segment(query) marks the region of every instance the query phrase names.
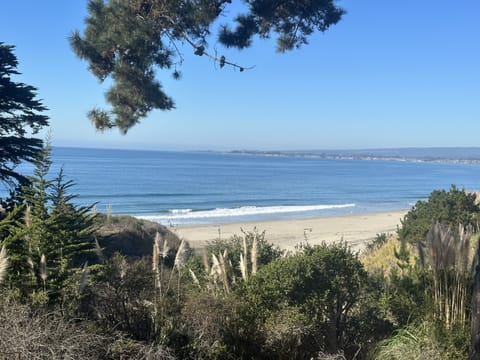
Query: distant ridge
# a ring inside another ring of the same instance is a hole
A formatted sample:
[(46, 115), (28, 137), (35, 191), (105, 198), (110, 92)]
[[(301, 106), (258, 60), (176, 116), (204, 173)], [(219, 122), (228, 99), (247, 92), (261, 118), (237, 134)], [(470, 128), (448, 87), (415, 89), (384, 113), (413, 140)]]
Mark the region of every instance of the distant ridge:
[(309, 158), (315, 158), (339, 160), (370, 160), (424, 162), (465, 163), (471, 163), (473, 164), (480, 163), (480, 147), (436, 147), (434, 148), (399, 148), (377, 149), (345, 150), (318, 150), (296, 151), (261, 151), (239, 150), (229, 151), (230, 154), (238, 154), (260, 156), (302, 157)]

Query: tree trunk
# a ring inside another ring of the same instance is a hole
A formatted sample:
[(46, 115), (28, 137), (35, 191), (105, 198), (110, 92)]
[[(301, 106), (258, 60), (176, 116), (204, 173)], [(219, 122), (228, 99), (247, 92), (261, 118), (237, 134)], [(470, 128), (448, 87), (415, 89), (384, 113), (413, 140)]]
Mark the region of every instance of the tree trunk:
[(338, 330), (337, 325), (338, 315), (335, 313), (331, 312), (329, 318), (328, 317), (326, 340), (327, 344), (327, 349), (328, 353), (333, 354), (337, 353), (338, 350), (337, 331)]

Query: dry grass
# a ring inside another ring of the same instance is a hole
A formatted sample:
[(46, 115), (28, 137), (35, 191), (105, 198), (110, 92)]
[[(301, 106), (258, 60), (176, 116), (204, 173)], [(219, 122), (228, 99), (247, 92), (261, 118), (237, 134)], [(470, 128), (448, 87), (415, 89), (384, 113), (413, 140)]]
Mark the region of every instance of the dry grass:
[(429, 232), (424, 243), (419, 245), (419, 250), (421, 265), (425, 268), (431, 270), (433, 277), (433, 297), (434, 313), (435, 319), (441, 320), (448, 329), (458, 322), (462, 324), (466, 323), (466, 310), (468, 299), (468, 291), (470, 280), (469, 274), (471, 267), (469, 259), (471, 251), (470, 241), (472, 237), (472, 232), (473, 228), (470, 225), (465, 228), (461, 225), (455, 229), (443, 224), (437, 223), (432, 226)]
[(86, 327), (64, 319), (58, 313), (47, 313), (33, 312), (28, 306), (17, 303), (13, 298), (3, 293), (1, 297), (0, 308), (0, 359), (27, 359), (31, 360), (44, 359), (94, 359), (105, 358), (106, 352), (106, 337), (94, 333)]
[(125, 359), (134, 360), (176, 360), (176, 357), (163, 347), (161, 345), (147, 344), (123, 338), (119, 338), (110, 346), (108, 358), (114, 360), (127, 360)]
[(46, 312), (18, 302), (9, 292), (3, 290), (0, 294), (0, 360), (95, 360), (99, 359), (120, 360), (126, 359), (139, 360), (172, 360), (176, 359), (168, 349), (160, 345), (149, 344), (125, 338), (122, 334), (114, 332), (108, 334), (99, 332), (97, 327), (90, 322), (78, 319), (67, 320), (57, 311)]
[[(400, 270), (397, 264), (397, 260), (393, 252), (400, 247), (400, 243), (396, 235), (390, 237), (384, 244), (377, 249), (361, 257), (361, 261), (368, 272), (375, 272), (382, 271), (386, 275), (390, 274), (393, 269)], [(407, 245), (411, 255), (410, 259), (410, 263), (414, 264), (415, 259), (415, 255), (417, 252), (416, 248), (410, 245)]]

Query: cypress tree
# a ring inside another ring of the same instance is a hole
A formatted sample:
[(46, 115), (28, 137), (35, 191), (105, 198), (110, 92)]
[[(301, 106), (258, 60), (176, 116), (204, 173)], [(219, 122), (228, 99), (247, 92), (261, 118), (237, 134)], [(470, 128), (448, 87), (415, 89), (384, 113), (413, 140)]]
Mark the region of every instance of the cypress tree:
[(62, 169), (54, 179), (48, 179), (51, 163), (50, 156), (51, 146), (47, 144), (44, 150), (37, 156), (36, 165), (33, 176), (29, 178), (30, 185), (22, 187), (19, 196), (23, 201), (23, 217), (20, 217), (18, 225), (10, 235), (6, 237), (5, 242), (12, 260), (12, 265), (9, 273), (10, 285), (19, 288), (23, 294), (30, 295), (41, 294), (40, 300), (54, 303), (62, 300), (66, 291), (70, 291), (71, 279), (74, 274), (80, 273), (86, 262), (93, 264), (96, 260), (94, 253), (94, 219), (90, 212), (91, 207), (76, 206), (72, 201), (76, 197), (69, 192), (74, 183), (66, 180)]
[(12, 76), (20, 74), (17, 70), (18, 62), (13, 52), (14, 47), (0, 42), (0, 181), (11, 187), (28, 184), (28, 179), (16, 171), (16, 167), (22, 162), (34, 162), (37, 155), (43, 148), (43, 141), (33, 136), (42, 128), (48, 125), (48, 117), (42, 114), (46, 109), (36, 97), (36, 87), (12, 80)]

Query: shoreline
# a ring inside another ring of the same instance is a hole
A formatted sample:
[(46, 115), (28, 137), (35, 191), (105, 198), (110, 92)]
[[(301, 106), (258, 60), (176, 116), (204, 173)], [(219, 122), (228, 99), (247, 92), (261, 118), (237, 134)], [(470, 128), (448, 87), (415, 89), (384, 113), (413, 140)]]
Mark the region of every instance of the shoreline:
[(304, 241), (306, 234), (309, 244), (314, 245), (324, 242), (331, 243), (343, 240), (355, 250), (361, 250), (367, 242), (375, 238), (376, 234), (396, 232), (397, 226), (408, 210), (395, 210), (391, 211), (309, 218), (271, 220), (228, 223), (220, 223), (205, 225), (179, 225), (173, 229), (179, 237), (188, 241), (192, 248), (201, 248), (211, 241), (218, 238), (227, 239), (236, 234), (241, 236), (241, 229), (251, 231), (255, 226), (259, 232), (265, 231), (265, 240), (286, 250), (293, 250), (296, 244)]

